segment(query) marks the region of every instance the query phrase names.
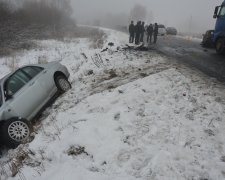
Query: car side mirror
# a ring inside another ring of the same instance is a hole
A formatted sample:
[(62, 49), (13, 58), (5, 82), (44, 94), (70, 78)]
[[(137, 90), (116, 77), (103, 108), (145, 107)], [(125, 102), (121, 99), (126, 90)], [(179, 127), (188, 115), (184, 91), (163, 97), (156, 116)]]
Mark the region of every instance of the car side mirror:
[(215, 13), (213, 17), (215, 20), (217, 17), (217, 15)]

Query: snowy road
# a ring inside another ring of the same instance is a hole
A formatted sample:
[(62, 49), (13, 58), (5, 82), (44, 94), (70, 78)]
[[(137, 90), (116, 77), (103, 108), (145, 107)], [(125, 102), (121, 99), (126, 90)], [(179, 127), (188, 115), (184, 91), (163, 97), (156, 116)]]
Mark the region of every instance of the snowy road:
[(160, 37), (159, 40), (157, 50), (164, 53), (169, 56), (175, 58), (179, 61), (181, 62), (185, 62), (188, 64), (190, 64), (199, 69), (210, 76), (215, 77), (220, 80), (224, 82), (225, 82), (225, 56), (223, 55), (217, 55), (215, 49), (209, 49), (201, 47), (200, 42), (201, 44), (201, 39), (199, 39), (177, 36), (167, 36), (165, 37)]
[[(19, 65), (30, 63), (36, 63), (41, 59), (49, 61), (58, 60), (69, 68), (71, 75), (72, 89), (56, 100), (53, 105), (44, 112), (40, 123), (36, 129), (34, 140), (28, 144), (22, 145), (15, 150), (6, 151), (0, 161), (0, 170), (1, 180), (21, 179), (36, 180), (130, 180), (138, 179), (143, 180), (175, 180), (190, 179), (197, 180), (201, 179), (216, 180), (225, 179), (225, 142), (224, 138), (225, 120), (225, 90), (224, 85), (194, 69), (180, 64), (154, 51), (143, 52), (135, 51), (125, 51), (120, 49), (127, 43), (128, 38), (126, 34), (110, 30), (105, 30), (108, 36), (104, 48), (108, 47), (107, 51), (101, 53), (102, 49), (91, 49), (91, 42), (87, 39), (66, 40), (62, 42), (54, 41), (39, 41), (41, 48), (20, 54), (16, 57)], [(9, 70), (6, 63), (2, 63), (0, 70), (1, 74), (7, 73)], [(114, 42), (113, 48), (108, 46), (108, 42)], [(11, 177), (13, 171), (16, 177)], [(0, 61), (5, 62), (6, 58)]]

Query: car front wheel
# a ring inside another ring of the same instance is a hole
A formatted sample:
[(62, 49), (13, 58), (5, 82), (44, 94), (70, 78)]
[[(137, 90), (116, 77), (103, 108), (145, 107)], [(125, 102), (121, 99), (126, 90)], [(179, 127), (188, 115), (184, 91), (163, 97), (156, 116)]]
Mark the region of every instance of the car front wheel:
[(63, 93), (69, 91), (67, 90), (71, 89), (71, 85), (67, 78), (63, 76), (57, 76), (55, 80), (56, 85), (59, 91)]
[(13, 118), (8, 120), (3, 124), (2, 129), (3, 134), (3, 139), (4, 145), (5, 145), (10, 148), (14, 148), (18, 146), (20, 144), (26, 142), (29, 137), (32, 130), (30, 123), (26, 120), (21, 118)]

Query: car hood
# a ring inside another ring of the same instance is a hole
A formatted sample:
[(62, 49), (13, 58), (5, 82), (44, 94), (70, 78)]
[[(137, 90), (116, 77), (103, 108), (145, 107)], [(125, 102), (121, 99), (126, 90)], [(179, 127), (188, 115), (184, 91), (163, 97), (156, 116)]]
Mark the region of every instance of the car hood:
[(39, 64), (37, 65), (44, 68), (48, 68), (54, 66), (54, 65), (60, 63), (57, 61), (53, 61), (45, 64)]

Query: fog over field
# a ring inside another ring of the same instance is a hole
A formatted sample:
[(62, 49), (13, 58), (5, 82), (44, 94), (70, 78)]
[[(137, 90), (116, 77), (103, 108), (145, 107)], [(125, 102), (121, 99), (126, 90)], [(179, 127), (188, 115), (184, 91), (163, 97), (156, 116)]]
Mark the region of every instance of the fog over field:
[[(71, 7), (73, 10), (73, 16), (79, 24), (98, 25), (113, 28), (120, 26), (127, 26), (132, 18), (133, 20), (131, 13), (135, 6), (140, 6), (145, 9), (141, 9), (143, 17), (138, 20), (143, 20), (147, 23), (151, 23), (156, 22), (163, 24), (168, 27), (172, 26), (177, 28), (179, 32), (194, 33), (202, 33), (209, 29), (213, 29), (215, 24), (215, 20), (213, 17), (214, 8), (222, 3), (222, 0), (165, 0), (100, 0), (56, 0), (53, 2), (57, 2), (60, 4), (61, 1), (67, 1), (71, 3)], [(40, 0), (0, 0), (0, 1), (11, 2), (17, 6), (21, 6), (22, 2), (27, 1), (42, 1)]]
[[(95, 21), (99, 20), (101, 23), (107, 21), (107, 24), (111, 24), (107, 20), (107, 17), (113, 17), (118, 20), (120, 25), (129, 23), (130, 18), (130, 13), (131, 9), (136, 5), (134, 4), (139, 4), (146, 7), (147, 13), (145, 20), (149, 23), (150, 22), (158, 22), (166, 25), (167, 26), (172, 26), (177, 27), (178, 31), (186, 32), (201, 33), (208, 29), (212, 29), (214, 27), (215, 21), (213, 18), (213, 14), (215, 6), (222, 4), (222, 0), (158, 0), (90, 0), (71, 0), (74, 8), (74, 16), (79, 23), (87, 23), (91, 24), (94, 20)], [(115, 19), (112, 23), (115, 23)]]

